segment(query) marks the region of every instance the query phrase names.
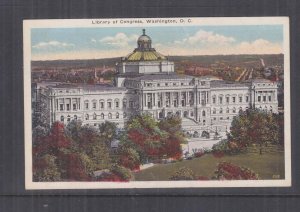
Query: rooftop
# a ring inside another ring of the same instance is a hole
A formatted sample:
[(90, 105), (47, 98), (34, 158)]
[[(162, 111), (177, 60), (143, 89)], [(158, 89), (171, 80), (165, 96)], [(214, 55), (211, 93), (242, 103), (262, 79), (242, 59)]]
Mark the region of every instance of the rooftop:
[(249, 83), (232, 82), (230, 81), (216, 80), (212, 80), (210, 84), (211, 86), (211, 88), (220, 88), (235, 87), (248, 87), (249, 85)]

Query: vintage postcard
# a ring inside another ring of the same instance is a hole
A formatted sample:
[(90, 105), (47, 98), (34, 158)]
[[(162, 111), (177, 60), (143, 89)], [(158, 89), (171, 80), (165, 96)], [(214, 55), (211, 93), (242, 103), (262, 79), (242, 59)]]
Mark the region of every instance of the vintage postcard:
[(166, 18), (51, 20), (24, 20), (24, 78), (25, 132), (25, 173), (26, 189), (93, 189), (221, 187), (291, 187), (290, 89), (289, 22), (288, 17), (267, 17), (237, 18)]

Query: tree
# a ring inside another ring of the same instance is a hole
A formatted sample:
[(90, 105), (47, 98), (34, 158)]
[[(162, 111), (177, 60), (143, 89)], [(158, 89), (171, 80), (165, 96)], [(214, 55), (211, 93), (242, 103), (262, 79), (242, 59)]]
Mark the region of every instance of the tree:
[(251, 144), (258, 144), (260, 148), (260, 155), (262, 152), (263, 146), (269, 143), (279, 143), (279, 136), (280, 128), (278, 120), (274, 114), (264, 111), (257, 109), (248, 109), (248, 110), (241, 112), (233, 119), (231, 128), (231, 132), (228, 136), (228, 140), (234, 143), (238, 146), (241, 151)]
[(111, 147), (111, 143), (113, 139), (117, 137), (117, 125), (115, 123), (107, 121), (103, 122), (105, 123), (101, 123), (99, 127), (100, 135), (104, 140), (106, 144), (109, 148)]

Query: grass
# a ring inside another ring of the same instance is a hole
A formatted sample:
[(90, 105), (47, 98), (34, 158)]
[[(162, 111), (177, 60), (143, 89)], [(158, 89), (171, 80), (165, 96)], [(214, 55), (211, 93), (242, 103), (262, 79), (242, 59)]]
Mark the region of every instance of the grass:
[(139, 172), (135, 173), (135, 181), (164, 181), (169, 180), (169, 177), (177, 170), (181, 167), (187, 167), (193, 170), (197, 176), (201, 176), (212, 177), (216, 168), (217, 164), (222, 161), (230, 162), (237, 165), (242, 166), (249, 168), (259, 175), (259, 179), (284, 179), (284, 151), (279, 151), (277, 152), (266, 152), (261, 155), (252, 152), (248, 153), (233, 155), (226, 155), (221, 158), (216, 158), (211, 154), (207, 154), (199, 158), (195, 158), (191, 160), (186, 160), (174, 163), (166, 164), (157, 164), (150, 168), (143, 170)]

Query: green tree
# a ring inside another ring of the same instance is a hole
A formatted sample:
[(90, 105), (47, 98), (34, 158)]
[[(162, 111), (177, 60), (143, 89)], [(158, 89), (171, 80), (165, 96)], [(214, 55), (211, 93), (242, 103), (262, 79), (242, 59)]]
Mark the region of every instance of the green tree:
[(257, 109), (249, 109), (239, 113), (239, 115), (234, 118), (232, 124), (231, 128), (231, 132), (228, 136), (228, 140), (237, 144), (240, 149), (243, 150), (251, 144), (255, 144), (259, 145), (260, 149), (260, 154), (262, 154), (263, 147), (269, 143), (279, 143), (279, 138), (280, 128), (278, 120), (275, 115), (269, 112)]

